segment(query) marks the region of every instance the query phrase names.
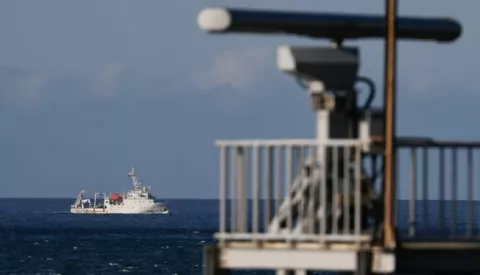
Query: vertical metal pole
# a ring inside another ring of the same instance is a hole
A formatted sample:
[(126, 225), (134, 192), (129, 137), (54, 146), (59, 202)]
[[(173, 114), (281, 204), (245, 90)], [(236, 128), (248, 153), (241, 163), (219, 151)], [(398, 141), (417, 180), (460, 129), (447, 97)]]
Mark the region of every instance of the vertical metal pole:
[(422, 192), (423, 196), (422, 203), (422, 217), (423, 231), (427, 233), (428, 225), (428, 198), (429, 172), (429, 165), (428, 161), (429, 155), (428, 147), (424, 147), (426, 148), (423, 148), (423, 169), (422, 173), (423, 175)]
[(338, 234), (338, 220), (336, 214), (338, 210), (339, 206), (339, 200), (338, 195), (340, 190), (338, 186), (339, 186), (338, 179), (340, 178), (339, 175), (338, 169), (339, 163), (339, 159), (340, 159), (338, 155), (339, 148), (338, 146), (334, 146), (333, 148), (332, 146), (332, 157), (333, 163), (332, 172), (333, 176), (332, 178), (333, 184), (332, 193), (331, 191), (332, 201), (332, 205), (331, 209), (332, 213), (333, 213), (331, 223), (332, 221), (332, 233), (334, 234)]
[(235, 232), (240, 233), (246, 233), (248, 227), (247, 224), (248, 211), (247, 198), (248, 194), (247, 187), (247, 166), (246, 168), (247, 160), (247, 147), (238, 146), (236, 154), (236, 183), (235, 181), (237, 195), (236, 200), (236, 219), (237, 217)]
[(260, 150), (259, 146), (254, 146), (253, 149), (252, 171), (253, 183), (253, 201), (252, 228), (252, 232), (255, 234), (259, 233), (260, 213), (260, 206), (259, 202), (260, 198), (260, 191), (261, 193), (260, 186)]
[(318, 144), (311, 146), (310, 145), (311, 162), (309, 166), (310, 168), (308, 171), (308, 179), (310, 183), (309, 192), (310, 195), (308, 199), (308, 234), (315, 234), (315, 225), (317, 220), (315, 217), (315, 212), (316, 208), (315, 207), (316, 203), (320, 197), (315, 195), (315, 190), (316, 186), (312, 182), (314, 178), (313, 174), (316, 168), (317, 160)]
[(466, 221), (467, 219), (466, 226), (467, 230), (466, 233), (467, 237), (471, 237), (472, 236), (473, 226), (473, 192), (474, 194), (473, 185), (473, 157), (472, 150), (474, 149), (469, 148), (467, 152), (467, 180), (468, 184), (467, 191), (467, 202)]
[(396, 86), (396, 38), (397, 0), (386, 0), (386, 23), (385, 58), (385, 91), (384, 96), (385, 120), (385, 151), (384, 192), (385, 219), (384, 246), (392, 248), (395, 246), (394, 221), (395, 210), (396, 190), (395, 182), (396, 172), (396, 163), (395, 128)]
[[(222, 234), (226, 233), (227, 224), (227, 220), (226, 216), (227, 208), (229, 178), (228, 173), (228, 147), (222, 145), (220, 148), (220, 206), (219, 204), (220, 212), (220, 216), (219, 223), (220, 233)], [(223, 237), (220, 241), (221, 244), (224, 244), (224, 240)]]
[(343, 173), (344, 177), (343, 184), (343, 194), (344, 200), (343, 198), (344, 206), (343, 213), (345, 213), (344, 216), (344, 222), (343, 227), (344, 225), (343, 234), (347, 235), (350, 229), (350, 197), (351, 199), (350, 192), (350, 180), (351, 182), (349, 168), (350, 164), (349, 160), (350, 154), (349, 155), (350, 150), (350, 146), (345, 146), (343, 152), (344, 153), (343, 160), (343, 169), (344, 169)]
[(361, 207), (362, 207), (361, 200), (362, 193), (361, 186), (361, 162), (362, 164), (361, 157), (361, 147), (356, 145), (355, 150), (355, 172), (354, 170), (355, 176), (354, 175), (355, 187), (354, 186), (355, 193), (355, 212), (354, 225), (355, 241), (358, 241), (360, 236), (361, 224), (361, 214), (362, 216)]
[(265, 180), (264, 178), (265, 184), (265, 192), (264, 225), (264, 231), (268, 230), (268, 228), (271, 218), (271, 205), (273, 185), (273, 149), (270, 145), (265, 148), (265, 155), (264, 160), (265, 158), (264, 170)]
[(452, 177), (451, 194), (451, 236), (455, 238), (457, 226), (457, 150), (456, 148), (452, 148), (452, 168), (451, 177)]
[(293, 171), (292, 166), (293, 168), (292, 161), (292, 155), (293, 147), (289, 145), (287, 146), (286, 147), (286, 163), (285, 161), (286, 168), (285, 172), (286, 184), (288, 200), (288, 212), (287, 223), (288, 233), (291, 234), (293, 233), (293, 219), (292, 212), (294, 208), (293, 205), (293, 200), (294, 196), (292, 194), (292, 189)]
[(279, 211), (282, 200), (282, 196), (283, 192), (282, 187), (282, 173), (283, 169), (282, 164), (282, 148), (282, 146), (275, 147), (275, 162), (274, 160), (275, 166), (274, 170), (275, 172), (275, 179), (274, 183), (275, 195), (274, 210), (276, 214), (278, 210)]
[(445, 199), (445, 156), (444, 149), (440, 147), (439, 156), (439, 180), (440, 184), (439, 193), (439, 206), (438, 206), (440, 231), (441, 232), (443, 233), (444, 229), (445, 205), (444, 207)]
[(412, 148), (414, 149), (411, 149), (411, 156), (410, 165), (411, 163), (410, 172), (410, 183), (409, 210), (409, 234), (412, 238), (415, 234), (416, 224), (416, 201), (417, 197), (416, 193), (417, 185), (417, 162), (416, 148)]

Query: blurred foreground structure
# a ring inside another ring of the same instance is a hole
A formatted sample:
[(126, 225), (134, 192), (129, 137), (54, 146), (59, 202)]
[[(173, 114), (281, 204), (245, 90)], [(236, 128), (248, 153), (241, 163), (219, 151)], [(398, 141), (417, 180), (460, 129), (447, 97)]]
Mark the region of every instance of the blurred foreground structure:
[[(223, 140), (215, 142), (220, 150), (220, 218), (219, 231), (216, 235), (218, 243), (205, 249), (205, 275), (226, 274), (235, 269), (261, 269), (276, 270), (277, 274), (306, 274), (311, 271), (329, 271), (360, 274), (383, 273), (413, 273), (472, 274), (480, 272), (480, 244), (473, 224), (474, 154), (480, 147), (480, 142), (439, 141), (429, 138), (397, 137), (395, 133), (395, 98), (396, 38), (443, 43), (455, 41), (461, 35), (461, 26), (454, 19), (440, 18), (396, 17), (396, 1), (388, 1), (386, 8), (387, 16), (323, 13), (301, 13), (220, 8), (208, 8), (199, 13), (198, 22), (201, 28), (210, 33), (247, 33), (297, 35), (330, 40), (332, 46), (280, 46), (277, 50), (277, 63), (279, 70), (295, 78), (301, 87), (307, 90), (316, 118), (316, 138), (297, 140)], [(367, 77), (358, 74), (360, 63), (360, 48), (343, 46), (344, 39), (385, 39), (385, 85), (384, 106), (375, 107), (371, 104), (376, 94), (375, 84)], [(398, 186), (397, 163), (401, 150), (409, 153), (410, 187), (408, 228), (399, 228), (396, 190)], [(440, 190), (437, 211), (429, 209), (428, 194), (433, 185)], [(457, 196), (459, 187), (467, 189), (468, 198), (459, 218)], [(359, 102), (358, 86), (362, 84), (369, 88), (370, 93), (365, 102)], [(458, 218), (466, 222), (466, 228), (457, 228)], [(438, 223), (432, 225), (427, 222), (434, 214)], [(447, 224), (444, 219), (449, 210), (451, 223)], [(459, 165), (458, 158), (463, 158), (464, 165)], [(422, 197), (418, 199), (417, 192), (420, 188)], [(438, 170), (431, 174), (433, 165)], [(446, 200), (447, 193), (452, 200)]]

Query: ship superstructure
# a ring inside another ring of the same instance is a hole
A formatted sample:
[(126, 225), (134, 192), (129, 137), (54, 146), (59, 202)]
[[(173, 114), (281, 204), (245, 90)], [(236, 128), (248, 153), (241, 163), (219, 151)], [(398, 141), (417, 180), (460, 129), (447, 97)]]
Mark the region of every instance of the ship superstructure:
[(138, 214), (149, 213), (168, 214), (169, 212), (168, 208), (163, 204), (156, 201), (156, 197), (150, 193), (150, 186), (146, 186), (136, 175), (134, 166), (128, 174), (132, 182), (132, 189), (123, 194), (113, 193), (109, 196), (105, 193), (95, 192), (93, 200), (85, 197), (85, 192), (83, 189), (78, 196), (75, 202), (71, 207), (70, 212), (77, 214)]

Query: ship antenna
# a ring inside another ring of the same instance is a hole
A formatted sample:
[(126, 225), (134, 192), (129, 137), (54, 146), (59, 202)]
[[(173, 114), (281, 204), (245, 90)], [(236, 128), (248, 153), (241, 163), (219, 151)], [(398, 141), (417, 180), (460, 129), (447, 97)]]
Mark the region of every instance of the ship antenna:
[(137, 189), (141, 186), (141, 182), (136, 175), (135, 170), (135, 166), (132, 166), (131, 170), (128, 175), (130, 177), (131, 177), (134, 190), (135, 189)]

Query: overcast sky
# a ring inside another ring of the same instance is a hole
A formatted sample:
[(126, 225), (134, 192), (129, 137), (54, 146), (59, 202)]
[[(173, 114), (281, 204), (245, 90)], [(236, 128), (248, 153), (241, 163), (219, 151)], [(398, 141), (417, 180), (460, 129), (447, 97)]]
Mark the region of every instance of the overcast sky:
[[(150, 1), (94, 0), (74, 1), (53, 0), (33, 1), (3, 0), (0, 4), (0, 163), (3, 178), (0, 182), (0, 197), (75, 197), (81, 188), (90, 191), (122, 191), (129, 187), (128, 171), (131, 165), (136, 165), (137, 171), (159, 197), (210, 198), (217, 196), (218, 153), (212, 142), (217, 138), (268, 137), (308, 138), (314, 135), (314, 118), (306, 95), (293, 80), (276, 69), (275, 54), (277, 45), (326, 43), (288, 37), (266, 37), (243, 35), (214, 36), (203, 33), (197, 26), (196, 16), (203, 7), (215, 5), (314, 11), (343, 11), (373, 13), (384, 12), (383, 1), (374, 0), (272, 1)], [(433, 135), (443, 138), (480, 138), (480, 127), (474, 123), (479, 114), (477, 87), (479, 56), (478, 1), (423, 0), (419, 1), (399, 1), (401, 14), (451, 16), (463, 23), (463, 34), (459, 41), (453, 44), (415, 43), (402, 42), (399, 46), (399, 132), (403, 134)], [(378, 88), (382, 88), (383, 42), (363, 42), (361, 73), (376, 79)], [(402, 197), (408, 191), (404, 183), (401, 188)]]

